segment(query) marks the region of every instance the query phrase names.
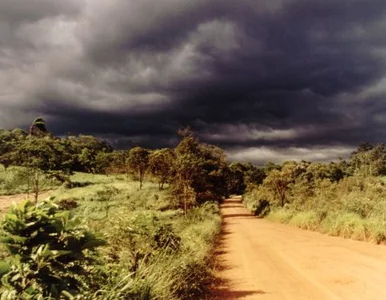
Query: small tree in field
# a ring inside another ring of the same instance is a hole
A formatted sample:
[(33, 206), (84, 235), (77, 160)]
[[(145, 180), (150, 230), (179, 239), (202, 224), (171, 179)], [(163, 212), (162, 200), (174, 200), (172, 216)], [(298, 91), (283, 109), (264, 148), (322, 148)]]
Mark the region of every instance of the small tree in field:
[(149, 156), (149, 169), (150, 173), (159, 178), (159, 189), (162, 190), (166, 182), (172, 174), (173, 170), (173, 160), (176, 158), (172, 150), (167, 148), (163, 148), (165, 149), (156, 150), (152, 152)]
[(176, 157), (174, 161), (174, 170), (175, 174), (173, 180), (173, 191), (176, 196), (182, 200), (185, 213), (186, 213), (188, 208), (196, 203), (196, 192), (193, 187), (194, 179), (200, 173), (203, 163), (203, 159), (200, 155), (200, 145), (198, 140), (189, 129), (182, 130), (178, 133), (184, 138), (182, 140), (175, 149)]
[(149, 154), (150, 154), (149, 150), (139, 147), (133, 147), (129, 152), (129, 156), (127, 159), (127, 163), (129, 167), (132, 171), (138, 175), (138, 179), (140, 184), (140, 190), (142, 187), (144, 178), (149, 165)]
[(263, 185), (275, 195), (279, 198), (281, 206), (283, 207), (286, 201), (286, 194), (289, 189), (289, 186), (292, 181), (292, 179), (286, 172), (273, 169), (265, 179)]
[(65, 174), (70, 174), (71, 170), (67, 165), (67, 155), (60, 140), (54, 139), (48, 136), (43, 138), (39, 137), (29, 136), (23, 143), (15, 155), (17, 158), (17, 164), (25, 167), (25, 173), (29, 182), (31, 183), (32, 191), (34, 196), (35, 202), (37, 202), (38, 196), (44, 186), (53, 174), (59, 172)]
[(197, 204), (201, 204), (210, 200), (219, 200), (227, 194), (226, 179), (226, 171), (227, 166), (224, 153), (220, 148), (210, 145), (200, 143), (197, 137), (189, 129), (185, 129), (178, 132), (182, 137), (182, 139), (175, 149), (175, 154), (172, 184), (172, 192), (176, 197), (179, 206), (184, 208), (185, 212), (191, 207)]

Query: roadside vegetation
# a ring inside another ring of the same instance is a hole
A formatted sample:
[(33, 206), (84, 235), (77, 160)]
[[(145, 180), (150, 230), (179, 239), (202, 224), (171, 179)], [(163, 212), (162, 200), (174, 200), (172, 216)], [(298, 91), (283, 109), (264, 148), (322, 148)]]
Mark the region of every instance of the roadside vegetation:
[[(5, 195), (25, 193), (30, 195), (29, 199), (13, 205), (8, 212), (1, 216), (0, 241), (0, 292), (2, 299), (199, 299), (206, 297), (213, 280), (212, 261), (213, 245), (220, 231), (219, 201), (228, 194), (228, 179), (230, 173), (223, 151), (217, 147), (200, 143), (190, 130), (180, 131), (181, 141), (174, 149), (151, 150), (138, 147), (126, 150), (115, 150), (106, 143), (95, 138), (86, 136), (55, 138), (46, 130), (44, 119), (37, 118), (28, 133), (18, 130), (0, 132), (1, 147), (0, 194)], [(49, 191), (50, 197), (45, 199), (40, 197), (44, 191)]]
[(311, 230), (319, 231), (326, 234), (359, 240), (373, 241), (377, 243), (382, 243), (386, 241), (386, 188), (384, 178), (386, 171), (386, 147), (382, 144), (378, 145), (362, 144), (353, 152), (349, 161), (343, 161), (327, 163), (296, 162), (292, 161), (279, 165), (270, 164), (264, 169), (265, 177), (259, 185), (252, 184), (247, 186), (243, 199), (246, 206), (257, 216)]
[(288, 161), (280, 165), (269, 163), (263, 168), (247, 163), (227, 163), (223, 150), (215, 146), (202, 143), (188, 128), (180, 131), (181, 140), (175, 148), (147, 149), (137, 146), (130, 149), (116, 150), (104, 141), (86, 135), (55, 137), (48, 131), (43, 118), (36, 118), (27, 133), (20, 129), (0, 130), (0, 196), (26, 194), (27, 200), (12, 205), (9, 211), (0, 216), (0, 299), (205, 299), (214, 278), (212, 267), (214, 243), (220, 231), (219, 201), (232, 194), (242, 194), (246, 206), (257, 216), (339, 236), (382, 243), (386, 241), (386, 187), (382, 176), (386, 176), (386, 148), (383, 144), (377, 145), (361, 144), (348, 161), (325, 163)]

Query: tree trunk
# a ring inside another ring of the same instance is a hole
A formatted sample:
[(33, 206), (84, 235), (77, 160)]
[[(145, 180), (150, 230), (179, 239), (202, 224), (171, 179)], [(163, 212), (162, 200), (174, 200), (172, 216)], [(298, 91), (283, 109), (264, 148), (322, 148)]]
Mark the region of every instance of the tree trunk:
[(38, 203), (39, 187), (39, 175), (37, 171), (35, 171), (34, 178), (34, 192), (33, 190), (34, 196), (34, 200), (36, 205)]
[(143, 174), (144, 175), (140, 169), (139, 175), (139, 179), (140, 187), (138, 188), (142, 189), (143, 181), (143, 176), (144, 178)]

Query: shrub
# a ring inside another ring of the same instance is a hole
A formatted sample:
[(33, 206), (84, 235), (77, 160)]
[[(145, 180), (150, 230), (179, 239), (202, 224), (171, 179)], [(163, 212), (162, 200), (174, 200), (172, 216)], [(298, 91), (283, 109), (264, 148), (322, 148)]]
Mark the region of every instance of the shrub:
[(77, 200), (72, 198), (67, 198), (69, 199), (63, 199), (58, 202), (59, 208), (62, 210), (69, 210), (74, 209), (78, 207), (78, 203)]
[(81, 290), (89, 289), (96, 271), (93, 265), (95, 261), (95, 251), (97, 247), (106, 244), (103, 240), (97, 237), (84, 225), (68, 211), (61, 211), (58, 206), (49, 199), (36, 205), (28, 201), (12, 207), (2, 223), (3, 233), (0, 240), (6, 247), (10, 256), (7, 262), (9, 268), (4, 271), (4, 266), (1, 280), (3, 285), (0, 291), (7, 299), (26, 298), (58, 298), (62, 295), (70, 296), (78, 294)]
[(270, 211), (270, 202), (264, 199), (260, 199), (262, 200), (258, 200), (252, 209), (252, 213), (256, 216), (263, 217), (267, 215)]

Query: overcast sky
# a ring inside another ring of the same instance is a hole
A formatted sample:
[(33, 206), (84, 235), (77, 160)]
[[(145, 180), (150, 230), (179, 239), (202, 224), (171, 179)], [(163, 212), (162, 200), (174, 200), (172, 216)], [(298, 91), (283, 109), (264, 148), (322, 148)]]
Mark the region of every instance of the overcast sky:
[(176, 129), (190, 125), (203, 141), (224, 147), (231, 159), (244, 160), (260, 163), (269, 160), (280, 162), (287, 159), (327, 160), (345, 157), (361, 142), (386, 142), (386, 1), (380, 0), (108, 0), (0, 0), (0, 127), (10, 129), (18, 126), (26, 129), (36, 116), (44, 116), (48, 129), (58, 136), (68, 132), (90, 134), (104, 138), (121, 147), (137, 144), (148, 147), (174, 146), (177, 140)]

